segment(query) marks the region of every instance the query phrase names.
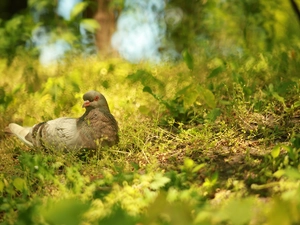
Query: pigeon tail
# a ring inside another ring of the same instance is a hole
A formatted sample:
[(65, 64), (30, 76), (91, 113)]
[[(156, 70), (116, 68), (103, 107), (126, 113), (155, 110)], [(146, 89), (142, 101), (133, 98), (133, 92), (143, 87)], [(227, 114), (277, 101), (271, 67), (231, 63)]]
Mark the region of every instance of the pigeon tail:
[(30, 127), (23, 127), (19, 125), (14, 123), (10, 123), (8, 127), (9, 127), (10, 131), (26, 144), (30, 146), (33, 146), (33, 144), (27, 140), (25, 139), (27, 138), (25, 138), (27, 134), (31, 132), (32, 128)]

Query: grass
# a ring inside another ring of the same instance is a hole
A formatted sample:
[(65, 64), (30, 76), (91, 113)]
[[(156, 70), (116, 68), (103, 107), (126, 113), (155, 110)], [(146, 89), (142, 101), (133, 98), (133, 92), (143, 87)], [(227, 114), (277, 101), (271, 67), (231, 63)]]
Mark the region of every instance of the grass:
[[(0, 221), (4, 224), (108, 224), (112, 223), (135, 224), (283, 224), (299, 223), (299, 152), (300, 81), (296, 74), (299, 64), (291, 59), (290, 63), (282, 68), (278, 67), (280, 57), (261, 55), (256, 58), (250, 57), (242, 59), (231, 58), (195, 59), (192, 71), (183, 63), (155, 66), (146, 64), (132, 65), (118, 59), (110, 59), (102, 61), (97, 58), (75, 59), (54, 67), (42, 68), (32, 61), (15, 60), (11, 67), (7, 68), (2, 64), (1, 85), (1, 131), (11, 122), (29, 125), (46, 120), (64, 116), (79, 117), (83, 112), (81, 108), (82, 95), (86, 90), (94, 89), (104, 93), (112, 111), (120, 125), (120, 144), (108, 149), (100, 149), (92, 154), (75, 154), (29, 148), (14, 138), (0, 133)], [(273, 215), (279, 216), (275, 222)], [(234, 212), (240, 209), (240, 215)]]

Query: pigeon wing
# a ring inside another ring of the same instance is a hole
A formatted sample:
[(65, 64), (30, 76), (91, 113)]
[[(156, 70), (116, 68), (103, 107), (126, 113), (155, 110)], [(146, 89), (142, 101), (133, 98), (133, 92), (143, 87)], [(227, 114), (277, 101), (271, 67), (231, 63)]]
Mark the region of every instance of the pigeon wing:
[(40, 146), (48, 148), (69, 148), (73, 149), (76, 148), (80, 148), (80, 142), (79, 133), (77, 129), (77, 120), (73, 118), (62, 117), (57, 119), (51, 120), (50, 121), (38, 124), (33, 127), (31, 137), (32, 135), (32, 141), (35, 146)]

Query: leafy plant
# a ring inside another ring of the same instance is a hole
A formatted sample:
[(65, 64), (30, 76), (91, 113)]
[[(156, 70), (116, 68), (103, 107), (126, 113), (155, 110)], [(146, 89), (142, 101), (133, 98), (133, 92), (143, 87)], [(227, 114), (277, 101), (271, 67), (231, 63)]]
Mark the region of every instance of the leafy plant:
[[(21, 51), (25, 49), (25, 45), (30, 40), (31, 32), (34, 27), (34, 23), (31, 17), (27, 15), (17, 15), (10, 20), (6, 21), (0, 20), (0, 37), (7, 37), (0, 40), (0, 57), (6, 59), (7, 65), (11, 65), (14, 58), (21, 53)], [(32, 51), (28, 51), (28, 54), (34, 55), (35, 53), (34, 48)]]
[[(193, 54), (183, 51), (183, 61), (154, 66), (145, 64), (133, 65), (116, 58), (99, 61), (97, 57), (68, 59), (55, 67), (44, 68), (29, 57), (17, 57), (8, 68), (5, 60), (0, 61), (1, 76), (0, 83), (1, 131), (11, 122), (30, 125), (57, 117), (68, 116), (77, 117), (82, 114), (82, 93), (90, 89), (97, 89), (106, 96), (111, 110), (120, 125), (120, 143), (116, 146), (96, 150), (87, 154), (61, 153), (51, 150), (34, 149), (27, 147), (14, 138), (0, 133), (0, 224), (105, 224), (109, 223), (140, 224), (299, 224), (299, 97), (299, 80), (298, 76), (299, 56), (281, 42), (281, 49), (258, 54), (249, 52), (239, 55), (220, 55), (210, 50), (215, 48), (204, 45), (207, 54)], [(74, 20), (80, 20), (80, 10), (86, 6), (82, 4), (74, 13)], [(175, 126), (161, 126), (162, 121)]]
[(170, 117), (174, 119), (176, 123), (187, 123), (193, 121), (198, 123), (203, 121), (203, 115), (206, 108), (209, 112), (206, 118), (211, 121), (214, 121), (220, 114), (220, 110), (216, 108), (217, 102), (213, 93), (208, 89), (199, 84), (195, 83), (191, 83), (183, 87), (179, 84), (178, 86), (174, 87), (175, 91), (174, 95), (167, 98), (164, 94), (168, 91), (164, 88), (167, 85), (162, 81), (153, 76), (150, 72), (139, 70), (136, 72), (127, 76), (130, 81), (134, 83), (139, 82), (144, 86), (142, 91), (148, 93), (152, 96), (157, 100), (159, 104), (163, 105), (167, 109), (166, 114)]

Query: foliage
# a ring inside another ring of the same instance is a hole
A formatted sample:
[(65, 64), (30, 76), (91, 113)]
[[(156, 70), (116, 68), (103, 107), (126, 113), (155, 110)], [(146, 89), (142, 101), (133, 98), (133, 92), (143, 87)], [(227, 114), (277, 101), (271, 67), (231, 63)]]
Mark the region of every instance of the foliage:
[[(299, 35), (298, 19), (292, 8), (291, 1), (279, 1), (277, 0), (270, 2), (266, 0), (226, 1), (215, 0), (209, 1), (197, 1), (189, 2), (182, 0), (173, 0), (168, 2), (166, 9), (167, 38), (175, 44), (177, 50), (181, 52), (187, 49), (197, 54), (205, 54), (210, 55), (219, 52), (227, 56), (234, 54), (244, 54), (249, 52), (271, 51), (276, 49), (280, 49), (280, 44), (284, 43), (284, 45), (293, 48), (296, 44), (293, 40), (298, 39)], [(204, 48), (209, 44), (214, 51)]]
[[(205, 58), (186, 54), (184, 62), (173, 65), (168, 64), (154, 67), (146, 64), (132, 65), (118, 59), (100, 60), (96, 58), (66, 60), (63, 64), (50, 68), (43, 68), (33, 61), (14, 60), (9, 68), (2, 60), (1, 98), (2, 130), (11, 121), (27, 125), (61, 116), (78, 116), (82, 113), (81, 104), (82, 93), (89, 89), (98, 89), (107, 97), (110, 107), (120, 124), (120, 144), (109, 149), (100, 149), (90, 154), (83, 152), (79, 154), (45, 151), (41, 149), (31, 149), (21, 144), (18, 140), (1, 135), (0, 220), (3, 224), (179, 224), (299, 224), (299, 150), (299, 79), (297, 75), (299, 56), (294, 57), (284, 50), (270, 55), (266, 53), (256, 58), (252, 56), (240, 58), (228, 57)], [(36, 72), (34, 81), (28, 79), (31, 70)], [(28, 69), (28, 61), (33, 68)], [(282, 57), (285, 53), (288, 58)]]
[[(0, 60), (0, 130), (4, 131), (8, 123), (15, 122), (25, 126), (62, 116), (79, 117), (82, 113), (82, 94), (91, 89), (99, 90), (106, 96), (109, 106), (119, 123), (120, 129), (120, 143), (116, 146), (88, 152), (67, 153), (27, 147), (14, 138), (0, 132), (0, 224), (204, 224), (299, 224), (300, 192), (299, 186), (300, 170), (299, 164), (300, 142), (299, 114), (300, 110), (300, 82), (298, 73), (300, 69), (299, 40), (293, 36), (298, 31), (286, 32), (287, 36), (272, 38), (271, 47), (267, 44), (273, 29), (279, 29), (279, 24), (264, 19), (277, 15), (276, 20), (287, 21), (279, 16), (283, 13), (274, 4), (249, 0), (232, 2), (204, 1), (201, 10), (206, 16), (203, 22), (213, 26), (205, 26), (209, 38), (199, 39), (197, 46), (202, 48), (192, 48), (183, 44), (182, 61), (174, 63), (170, 62), (155, 66), (144, 63), (133, 65), (116, 58), (87, 57), (83, 59), (70, 54), (61, 63), (45, 68), (34, 59), (26, 56), (27, 51), (11, 50), (10, 46), (26, 41), (26, 37), (0, 41), (0, 46), (4, 46)], [(1, 33), (12, 36), (18, 35), (20, 30), (24, 29), (24, 34), (29, 34), (32, 19), (22, 15), (9, 21), (2, 21)], [(86, 2), (75, 6), (70, 20), (61, 22), (69, 28), (78, 23), (80, 13), (86, 6)], [(243, 47), (243, 54), (227, 54), (225, 50), (216, 51), (231, 41)], [(52, 7), (53, 1), (29, 1), (38, 8)], [(240, 30), (227, 29), (225, 22), (231, 27), (242, 26), (246, 38), (239, 39)], [(192, 23), (185, 28), (190, 31), (189, 35), (195, 37), (190, 28), (196, 25)], [(237, 14), (227, 12), (235, 12), (238, 8), (244, 9)], [(259, 27), (259, 33), (256, 37), (253, 32)], [(215, 17), (208, 16), (211, 9)], [(289, 24), (287, 31), (295, 26)], [(243, 20), (236, 19), (243, 14)]]
[[(199, 84), (191, 83), (179, 90), (175, 90), (174, 96), (169, 99), (165, 99), (164, 96), (167, 91), (163, 89), (167, 85), (162, 81), (157, 79), (150, 73), (146, 71), (139, 70), (133, 74), (131, 74), (127, 77), (134, 83), (140, 81), (144, 87), (143, 91), (148, 93), (154, 97), (159, 103), (165, 106), (168, 114), (167, 118), (173, 118), (175, 122), (181, 122), (186, 123), (192, 120), (199, 120), (202, 115), (197, 114), (201, 112), (197, 104), (204, 104), (216, 111), (210, 111), (213, 113), (218, 113), (216, 107), (216, 103), (214, 94), (208, 89), (203, 87)], [(142, 110), (148, 111), (145, 106)], [(158, 94), (154, 93), (156, 87)], [(215, 120), (216, 118), (215, 116), (210, 119)], [(210, 113), (209, 116), (213, 116)], [(150, 84), (152, 87), (151, 89)]]
[[(78, 52), (78, 50), (82, 51), (92, 44), (86, 39), (84, 43), (82, 42), (83, 36), (93, 33), (99, 28), (99, 24), (94, 19), (86, 18), (82, 18), (82, 14), (90, 4), (87, 2), (81, 2), (76, 5), (71, 12), (70, 18), (64, 18), (57, 15), (56, 10), (58, 2), (56, 1), (47, 0), (39, 1), (33, 0), (28, 2), (28, 8), (19, 14), (8, 20), (0, 20), (0, 35), (7, 38), (2, 38), (0, 42), (0, 57), (7, 59), (7, 64), (10, 65), (15, 57), (21, 54), (35, 58), (40, 55), (41, 45), (45, 45), (53, 43), (59, 40), (63, 40), (67, 45), (72, 46), (73, 51)], [(86, 32), (84, 35), (80, 30), (80, 25)]]
[[(32, 19), (28, 16), (24, 15), (20, 15), (16, 16), (10, 20), (6, 21), (0, 20), (0, 36), (6, 38), (1, 38), (0, 43), (0, 57), (2, 58), (6, 58), (7, 60), (7, 64), (11, 64), (12, 61), (15, 56), (15, 55), (19, 54), (22, 49), (24, 49), (26, 42), (30, 39), (31, 33), (31, 31), (33, 27), (33, 23)], [(33, 53), (34, 55), (34, 50)]]

